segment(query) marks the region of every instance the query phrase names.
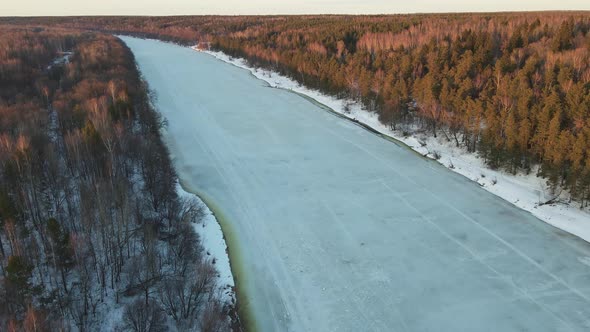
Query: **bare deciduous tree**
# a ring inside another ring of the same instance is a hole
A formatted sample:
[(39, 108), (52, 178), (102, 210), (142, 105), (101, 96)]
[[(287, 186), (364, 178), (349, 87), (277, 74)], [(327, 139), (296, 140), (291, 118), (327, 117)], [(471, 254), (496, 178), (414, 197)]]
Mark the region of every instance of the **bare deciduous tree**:
[(167, 330), (165, 314), (156, 302), (151, 302), (147, 304), (139, 298), (132, 303), (126, 306), (123, 316), (123, 327), (124, 331), (139, 332), (158, 332)]

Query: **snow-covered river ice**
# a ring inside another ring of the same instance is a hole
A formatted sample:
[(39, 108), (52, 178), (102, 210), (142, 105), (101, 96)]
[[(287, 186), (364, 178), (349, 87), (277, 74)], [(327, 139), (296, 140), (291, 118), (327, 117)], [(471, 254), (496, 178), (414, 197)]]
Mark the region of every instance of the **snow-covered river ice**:
[(586, 331), (590, 330), (590, 245), (551, 226), (480, 188), (477, 184), (393, 142), (387, 140), (329, 112), (306, 98), (285, 90), (271, 88), (244, 70), (188, 48), (156, 41), (122, 37), (134, 53), (141, 71), (157, 96), (156, 106), (168, 123), (165, 135), (181, 180), (188, 189), (200, 194), (218, 215), (228, 238), (233, 269), (237, 278), (239, 297), (252, 329), (264, 331)]

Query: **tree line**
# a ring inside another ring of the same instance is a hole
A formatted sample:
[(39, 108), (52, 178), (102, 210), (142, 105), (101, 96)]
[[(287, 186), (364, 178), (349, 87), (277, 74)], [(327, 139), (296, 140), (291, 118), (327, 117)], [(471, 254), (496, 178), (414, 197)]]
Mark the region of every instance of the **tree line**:
[(139, 76), (132, 53), (119, 39), (108, 35), (64, 29), (2, 25), (0, 29), (0, 331), (44, 331), (95, 330), (119, 310), (120, 318), (113, 326), (124, 331), (163, 331), (175, 326), (178, 330), (227, 331), (237, 326), (229, 318), (235, 304), (223, 302), (214, 264), (206, 255), (191, 224), (202, 219), (202, 207), (194, 200), (180, 198), (176, 193), (177, 178), (159, 131), (164, 123), (152, 108), (147, 87)]
[(245, 57), (255, 64), (275, 69), (305, 84), (330, 94), (362, 101), (369, 111), (378, 113), (381, 121), (394, 129), (406, 130), (417, 127), (481, 155), (492, 168), (501, 168), (513, 173), (535, 171), (546, 179), (553, 190), (567, 189), (582, 206), (587, 206), (590, 198), (590, 37), (590, 20), (587, 14), (543, 14), (470, 15), (293, 19), (213, 37), (213, 47), (235, 56)]
[[(554, 192), (565, 188), (582, 207), (588, 206), (590, 199), (590, 36), (590, 16), (585, 12), (544, 12), (538, 13), (465, 14), (393, 15), (369, 16), (264, 16), (221, 17), (209, 16), (157, 17), (143, 18), (133, 17), (49, 18), (39, 23), (131, 34), (189, 44), (204, 42), (233, 56), (244, 57), (253, 65), (275, 70), (308, 86), (332, 95), (360, 100), (370, 112), (376, 112), (383, 123), (401, 131), (420, 130), (430, 132), (472, 152), (478, 152), (492, 168), (500, 168), (512, 173), (533, 172), (545, 178)], [(23, 25), (28, 20), (11, 19)]]

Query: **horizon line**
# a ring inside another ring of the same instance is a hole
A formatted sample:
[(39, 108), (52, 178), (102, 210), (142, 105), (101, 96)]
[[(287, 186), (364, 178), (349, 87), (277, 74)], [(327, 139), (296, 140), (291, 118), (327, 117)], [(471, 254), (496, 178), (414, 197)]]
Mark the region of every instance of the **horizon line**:
[(411, 12), (389, 13), (318, 13), (296, 14), (291, 13), (255, 14), (163, 14), (159, 15), (147, 14), (76, 14), (70, 15), (66, 14), (62, 15), (10, 15), (6, 16), (0, 15), (0, 18), (46, 18), (59, 17), (63, 18), (68, 17), (76, 18), (89, 17), (261, 17), (300, 16), (304, 17), (309, 16), (388, 16), (415, 15), (437, 15), (460, 14), (512, 14), (535, 13), (590, 13), (590, 9), (575, 9), (553, 10), (550, 9), (546, 10), (517, 10), (495, 11), (465, 11), (433, 12)]

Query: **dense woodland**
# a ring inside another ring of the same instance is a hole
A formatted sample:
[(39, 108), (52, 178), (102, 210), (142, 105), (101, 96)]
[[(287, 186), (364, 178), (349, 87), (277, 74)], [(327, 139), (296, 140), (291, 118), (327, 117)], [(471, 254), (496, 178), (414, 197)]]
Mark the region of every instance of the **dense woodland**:
[[(44, 331), (97, 330), (105, 326), (124, 331), (158, 331), (169, 330), (230, 331), (229, 311), (232, 304), (222, 303), (214, 265), (205, 255), (191, 223), (198, 222), (203, 213), (196, 201), (178, 198), (176, 191), (177, 178), (160, 135), (162, 121), (152, 109), (146, 87), (140, 78), (131, 51), (117, 38), (101, 34), (58, 29), (0, 26), (0, 331)], [(113, 319), (115, 324), (103, 325)]]
[(547, 12), (541, 13), (466, 14), (367, 16), (146, 17), (0, 18), (0, 30), (0, 304), (0, 330), (77, 328), (84, 330), (96, 327), (110, 307), (120, 304), (126, 307), (121, 328), (139, 331), (148, 330), (142, 323), (199, 326), (203, 330), (226, 330), (225, 310), (214, 294), (213, 268), (203, 256), (188, 222), (199, 218), (198, 207), (175, 196), (175, 175), (158, 132), (162, 122), (150, 107), (146, 90), (137, 73), (130, 53), (115, 37), (71, 31), (96, 30), (162, 39), (189, 45), (199, 43), (249, 60), (251, 64), (275, 70), (331, 95), (361, 101), (369, 112), (377, 112), (382, 122), (402, 132), (423, 131), (484, 157), (490, 167), (512, 172), (533, 172), (543, 177), (557, 194), (564, 188), (579, 206), (588, 207), (590, 200), (590, 12)]
[[(234, 56), (244, 57), (253, 64), (281, 72), (306, 85), (340, 97), (349, 97), (363, 102), (369, 111), (378, 113), (382, 122), (402, 131), (417, 130), (430, 132), (470, 151), (479, 153), (491, 167), (504, 169), (509, 172), (533, 172), (546, 178), (551, 188), (558, 193), (564, 188), (583, 207), (590, 203), (590, 15), (586, 12), (547, 12), (540, 13), (408, 15), (384, 16), (188, 17), (107, 17), (44, 19), (37, 23), (103, 30), (159, 38), (186, 44), (203, 43)], [(20, 24), (32, 23), (26, 20), (12, 19)]]

